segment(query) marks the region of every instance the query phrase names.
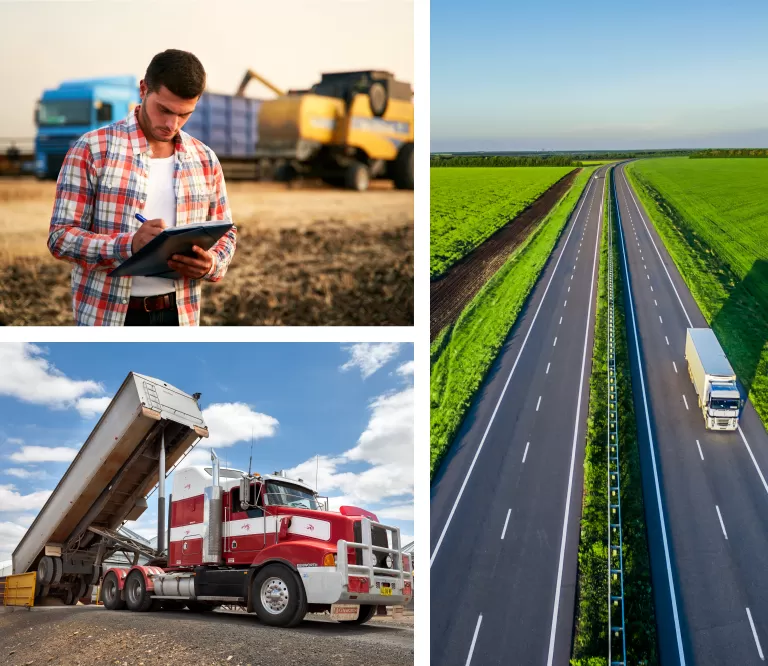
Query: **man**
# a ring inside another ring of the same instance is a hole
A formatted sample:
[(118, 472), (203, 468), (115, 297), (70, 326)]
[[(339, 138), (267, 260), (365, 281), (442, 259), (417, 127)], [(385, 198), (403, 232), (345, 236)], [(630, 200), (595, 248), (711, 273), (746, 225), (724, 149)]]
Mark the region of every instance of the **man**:
[[(145, 277), (108, 277), (107, 273), (131, 256), (168, 227), (214, 220), (232, 221), (221, 166), (211, 148), (181, 130), (193, 112), (206, 84), (206, 74), (200, 61), (191, 53), (171, 49), (154, 56), (140, 85), (141, 103), (124, 119), (85, 134), (69, 150), (59, 175), (48, 243), (52, 255), (72, 263), (73, 314), (78, 325), (198, 325), (200, 316), (201, 280), (218, 281), (224, 276), (236, 248), (236, 232), (233, 228), (208, 251), (194, 247), (195, 257), (174, 255), (167, 264), (184, 277), (176, 280)], [(139, 212), (148, 220), (142, 224), (135, 217)]]

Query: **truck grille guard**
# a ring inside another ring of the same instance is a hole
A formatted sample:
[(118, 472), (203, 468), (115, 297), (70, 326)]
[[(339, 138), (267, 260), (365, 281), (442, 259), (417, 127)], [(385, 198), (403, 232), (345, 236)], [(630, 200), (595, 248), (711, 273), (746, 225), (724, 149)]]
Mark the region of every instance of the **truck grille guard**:
[[(403, 553), (401, 549), (400, 528), (382, 524), (363, 516), (361, 523), (361, 542), (352, 542), (341, 539), (337, 543), (337, 554), (336, 569), (341, 574), (344, 586), (348, 585), (349, 574), (361, 574), (368, 578), (370, 590), (374, 590), (376, 586), (376, 575), (380, 577), (379, 583), (384, 576), (391, 581), (393, 577), (398, 580), (400, 592), (404, 589), (404, 583), (412, 581), (412, 572), (404, 570), (403, 561)], [(372, 538), (372, 527), (378, 527), (391, 534), (391, 541), (393, 548), (373, 545)], [(376, 551), (393, 555), (393, 568), (378, 567), (374, 565)], [(363, 564), (349, 564), (348, 560), (349, 548), (361, 549)]]

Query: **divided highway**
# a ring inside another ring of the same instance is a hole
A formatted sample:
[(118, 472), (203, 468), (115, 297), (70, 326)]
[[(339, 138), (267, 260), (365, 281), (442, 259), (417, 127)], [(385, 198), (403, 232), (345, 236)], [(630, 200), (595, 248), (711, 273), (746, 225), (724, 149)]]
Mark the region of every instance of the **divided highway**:
[[(768, 642), (768, 436), (750, 403), (746, 405), (739, 430), (734, 433), (706, 431), (684, 355), (686, 328), (708, 326), (621, 168), (616, 169), (616, 190), (621, 222), (620, 262), (628, 269), (630, 297), (625, 299), (632, 373), (661, 660), (662, 664), (714, 665), (731, 664), (746, 665), (763, 663)], [(432, 585), (441, 585), (439, 576)]]
[(571, 650), (585, 437), (592, 352), (605, 168), (591, 179), (515, 325), (481, 389), (433, 483), (431, 491), (431, 662), (439, 666), (509, 664), (567, 664)]

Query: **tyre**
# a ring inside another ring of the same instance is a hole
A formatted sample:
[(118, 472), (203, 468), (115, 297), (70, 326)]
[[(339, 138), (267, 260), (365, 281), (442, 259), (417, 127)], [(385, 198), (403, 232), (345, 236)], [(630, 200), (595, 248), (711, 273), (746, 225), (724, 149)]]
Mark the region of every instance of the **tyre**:
[(358, 191), (367, 191), (370, 181), (370, 174), (367, 166), (360, 162), (354, 162), (348, 166), (345, 172), (345, 186), (346, 188)]
[(278, 564), (265, 565), (254, 577), (251, 587), (252, 604), (258, 617), (263, 623), (271, 626), (290, 627), (298, 625), (303, 619), (307, 611), (307, 601), (303, 585), (297, 575), (285, 566)]
[(381, 82), (376, 81), (370, 85), (368, 92), (370, 107), (372, 114), (376, 117), (380, 117), (385, 114), (388, 104), (388, 92), (386, 86)]
[(65, 605), (76, 605), (78, 600), (77, 589), (72, 587), (68, 587), (65, 594), (64, 601)]
[(146, 587), (146, 583), (143, 574), (138, 570), (134, 570), (126, 577), (124, 588), (124, 594), (127, 607), (132, 611), (137, 612), (145, 612), (151, 609), (153, 600)]
[(414, 190), (414, 147), (412, 143), (408, 143), (403, 146), (398, 154), (394, 164), (394, 182), (397, 189), (405, 189)]
[(211, 612), (217, 608), (218, 608), (218, 604), (214, 604), (205, 602), (195, 601), (186, 601), (186, 606), (191, 612), (200, 613)]
[(274, 181), (288, 183), (295, 179), (297, 175), (296, 169), (290, 164), (282, 164), (274, 170)]
[(377, 605), (361, 605), (357, 619), (353, 620), (344, 620), (339, 623), (350, 625), (361, 625), (367, 622), (374, 617), (377, 609)]
[(109, 610), (123, 610), (126, 606), (126, 602), (122, 597), (118, 582), (117, 575), (113, 572), (109, 572), (105, 577), (100, 592), (101, 599), (105, 608)]
[(44, 556), (40, 561), (38, 565), (36, 580), (40, 585), (50, 585), (53, 581), (55, 572), (53, 558), (49, 556)]

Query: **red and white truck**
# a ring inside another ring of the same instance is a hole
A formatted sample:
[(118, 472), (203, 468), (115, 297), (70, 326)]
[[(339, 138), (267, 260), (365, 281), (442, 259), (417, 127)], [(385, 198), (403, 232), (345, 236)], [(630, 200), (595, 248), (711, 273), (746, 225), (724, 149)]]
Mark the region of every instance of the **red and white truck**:
[[(201, 437), (209, 436), (198, 404), (199, 394), (190, 396), (162, 381), (131, 373), (13, 554), (13, 573), (37, 571), (37, 597), (58, 596), (68, 604), (90, 596), (90, 586), (101, 583), (101, 598), (106, 609), (141, 611), (185, 608), (195, 612), (211, 611), (222, 605), (241, 605), (271, 626), (295, 626), (309, 612), (330, 611), (332, 619), (359, 624), (371, 619), (378, 605), (403, 605), (412, 599), (412, 575), (408, 556), (402, 552), (399, 528), (380, 524), (374, 514), (356, 507), (341, 507), (339, 512), (329, 511), (312, 488), (281, 473), (259, 475), (220, 467), (217, 455), (211, 450), (211, 465), (175, 470), (166, 532), (165, 475)], [(158, 543), (156, 553), (116, 532), (125, 520), (135, 520), (147, 507), (147, 495), (158, 486)], [(118, 550), (134, 553), (134, 566), (101, 570), (104, 559)], [(147, 565), (136, 564), (141, 553), (154, 557)]]

